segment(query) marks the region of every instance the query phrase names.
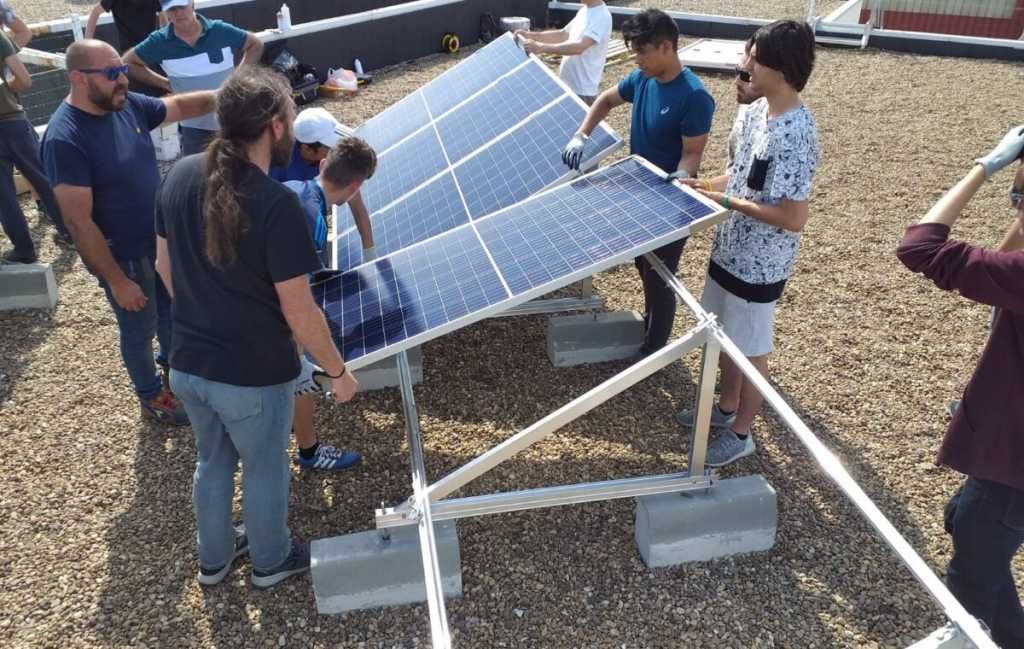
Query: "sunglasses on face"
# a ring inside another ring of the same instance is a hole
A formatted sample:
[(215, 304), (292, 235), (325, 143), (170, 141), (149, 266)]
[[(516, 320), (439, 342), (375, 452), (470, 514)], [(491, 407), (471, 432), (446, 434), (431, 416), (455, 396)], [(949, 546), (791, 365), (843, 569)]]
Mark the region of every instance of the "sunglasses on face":
[(738, 79), (743, 82), (747, 83), (751, 81), (751, 76), (750, 72), (738, 66), (735, 69), (735, 74)]
[(104, 74), (109, 81), (116, 81), (122, 74), (127, 75), (128, 71), (128, 65), (122, 65), (120, 66), (110, 66), (103, 68), (80, 69), (79, 72), (87, 74)]

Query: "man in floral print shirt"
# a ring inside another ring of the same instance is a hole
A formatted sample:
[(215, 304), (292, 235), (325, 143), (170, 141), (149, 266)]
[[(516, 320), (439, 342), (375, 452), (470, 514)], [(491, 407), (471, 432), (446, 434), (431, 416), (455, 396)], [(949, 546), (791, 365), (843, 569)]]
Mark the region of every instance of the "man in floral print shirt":
[[(814, 60), (814, 35), (808, 25), (793, 21), (778, 21), (758, 29), (743, 68), (750, 73), (752, 90), (764, 96), (751, 104), (744, 115), (738, 149), (726, 174), (710, 179), (682, 180), (732, 211), (727, 220), (717, 226), (701, 304), (716, 315), (726, 333), (764, 376), (768, 376), (767, 358), (773, 348), (773, 327), (776, 304), (794, 267), (802, 230), (809, 217), (808, 201), (819, 153), (815, 121), (799, 96), (812, 72)], [(750, 427), (762, 404), (762, 396), (725, 354), (721, 358), (721, 396), (712, 413), (712, 424), (719, 433), (708, 447), (707, 464), (716, 468), (756, 452)], [(680, 412), (677, 419), (685, 426), (693, 426), (693, 409)]]

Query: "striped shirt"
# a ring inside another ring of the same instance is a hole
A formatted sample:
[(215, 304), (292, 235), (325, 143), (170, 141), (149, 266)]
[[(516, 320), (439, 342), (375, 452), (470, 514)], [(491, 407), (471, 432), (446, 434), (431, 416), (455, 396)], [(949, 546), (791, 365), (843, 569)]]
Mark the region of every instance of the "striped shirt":
[[(218, 89), (234, 69), (236, 55), (244, 49), (247, 32), (235, 26), (220, 20), (210, 20), (197, 14), (202, 31), (194, 47), (175, 35), (173, 23), (153, 32), (134, 49), (135, 54), (151, 68), (162, 67), (175, 93)], [(211, 131), (217, 130), (218, 124), (214, 112), (202, 116), (181, 121), (182, 126)]]

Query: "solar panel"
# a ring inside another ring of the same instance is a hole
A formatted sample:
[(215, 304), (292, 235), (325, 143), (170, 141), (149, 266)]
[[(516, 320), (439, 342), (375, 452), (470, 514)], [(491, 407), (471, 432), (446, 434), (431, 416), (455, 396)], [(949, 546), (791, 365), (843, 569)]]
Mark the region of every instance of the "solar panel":
[[(538, 191), (576, 175), (561, 162), (560, 151), (586, 115), (586, 107), (538, 60), (528, 56), (516, 45), (510, 35), (504, 35), (356, 130), (378, 148), (378, 172), (363, 185), (362, 196), (370, 213), (377, 255), (392, 252), (463, 223), (466, 211), (476, 218), (513, 204)], [(346, 206), (335, 210), (335, 268), (346, 269), (362, 262), (361, 245)], [(620, 139), (603, 123), (595, 131), (584, 156), (588, 163), (595, 163), (623, 144)], [(450, 175), (454, 183), (438, 180)], [(429, 196), (413, 198), (422, 191)]]
[[(578, 128), (586, 113), (583, 107), (573, 98), (565, 97), (490, 146), (483, 149), (454, 170), (472, 217), (477, 218), (520, 201), (570, 174), (561, 158), (562, 149)], [(592, 161), (602, 158), (602, 152), (612, 150), (618, 146), (618, 139), (604, 129), (596, 129), (585, 150), (587, 159)]]
[(377, 167), (373, 177), (363, 185), (361, 193), (368, 210), (372, 213), (384, 208), (408, 192), (445, 169), (448, 164), (434, 128), (427, 128), (399, 144), (379, 157)]
[(498, 77), (510, 71), (528, 59), (528, 55), (516, 44), (510, 33), (495, 40), (458, 65), (444, 72), (421, 89), (433, 118), (437, 118), (493, 81)]
[(356, 369), (569, 284), (714, 224), (725, 215), (725, 210), (679, 185), (664, 183), (664, 174), (642, 159), (631, 157), (507, 208), (314, 284), (314, 296), (326, 315), (345, 360)]
[(379, 154), (383, 153), (392, 146), (419, 129), (430, 123), (430, 117), (421, 93), (418, 91), (404, 98), (384, 112), (380, 113), (364, 123), (356, 130), (356, 134), (370, 144)]
[[(451, 172), (445, 172), (419, 191), (409, 195), (373, 216), (374, 250), (378, 256), (386, 255), (456, 227), (469, 221)], [(338, 255), (337, 268), (350, 268), (362, 262), (361, 253), (361, 239), (356, 228), (350, 228), (339, 237), (337, 243)]]
[(438, 131), (451, 163), (456, 163), (470, 153), (489, 142), (507, 130), (516, 126), (527, 116), (543, 108), (552, 101), (565, 94), (561, 87), (549, 81), (547, 73), (538, 65), (528, 64), (517, 69), (501, 80), (486, 92), (481, 93), (447, 114), (437, 122)]

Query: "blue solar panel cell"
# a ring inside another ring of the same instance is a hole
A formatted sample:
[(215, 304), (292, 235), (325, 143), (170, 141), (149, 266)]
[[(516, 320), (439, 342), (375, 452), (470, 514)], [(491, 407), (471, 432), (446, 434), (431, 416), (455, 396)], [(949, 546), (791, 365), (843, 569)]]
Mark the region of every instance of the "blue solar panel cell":
[(468, 226), (449, 231), (444, 235), (314, 285), (314, 296), (325, 312), (334, 338), (338, 341), (346, 361), (351, 361), (388, 346), (392, 346), (429, 330), (441, 328), (507, 299), (509, 295), (474, 231)]
[(516, 295), (601, 264), (613, 257), (634, 250), (672, 233), (683, 234), (690, 223), (715, 212), (713, 208), (661, 180), (653, 171), (635, 160), (628, 160), (610, 168), (604, 173), (574, 181), (570, 185), (476, 221), (475, 225), (512, 293)]
[(449, 113), (436, 123), (442, 142), (453, 165), (474, 151), (564, 94), (564, 90), (551, 80), (549, 73), (542, 69), (539, 62), (532, 60), (499, 81), (494, 87), (478, 95)]
[(430, 117), (421, 93), (417, 91), (403, 99), (383, 112), (377, 115), (361, 125), (356, 131), (356, 135), (367, 141), (379, 154), (422, 127), (430, 123)]
[[(448, 172), (434, 180), (422, 189), (404, 198), (386, 209), (373, 214), (371, 219), (376, 255), (381, 257), (467, 223), (469, 219), (452, 175)], [(339, 269), (351, 267), (361, 262), (361, 240), (356, 228), (350, 228), (341, 235), (339, 242)], [(342, 250), (348, 265), (342, 266)], [(349, 212), (345, 210), (340, 213), (344, 215)]]
[[(561, 159), (562, 150), (585, 116), (585, 111), (574, 98), (567, 96), (490, 146), (479, 151), (454, 168), (456, 176), (465, 197), (471, 215), (475, 219), (521, 201), (536, 192), (567, 176), (570, 172)], [(587, 145), (584, 167), (600, 153), (616, 145), (618, 141), (602, 128), (598, 128)]]
[(365, 204), (370, 212), (376, 212), (448, 167), (441, 145), (433, 128), (427, 128), (404, 141), (380, 157), (373, 177), (364, 184), (361, 191)]
[(528, 58), (524, 51), (516, 45), (511, 37), (505, 36), (493, 41), (454, 68), (450, 69), (423, 87), (422, 92), (432, 115), (435, 119), (475, 93), (501, 75), (511, 70)]

